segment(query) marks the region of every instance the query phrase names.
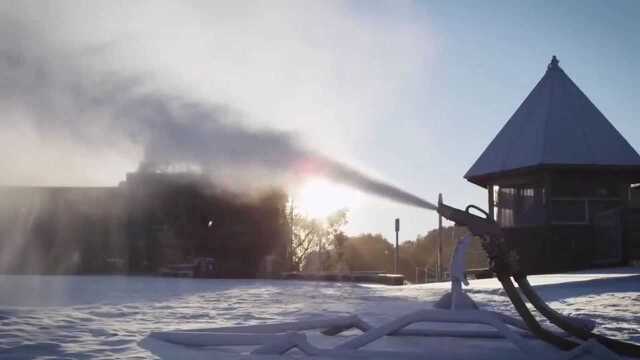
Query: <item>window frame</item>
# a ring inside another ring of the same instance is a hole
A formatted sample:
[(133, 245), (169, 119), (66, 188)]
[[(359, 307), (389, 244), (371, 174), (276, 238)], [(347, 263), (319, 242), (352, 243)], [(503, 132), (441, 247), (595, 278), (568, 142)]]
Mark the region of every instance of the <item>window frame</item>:
[[(594, 197), (590, 196), (586, 197), (564, 197), (553, 197), (550, 199), (551, 205), (551, 224), (556, 225), (587, 225), (591, 224), (592, 220), (590, 216), (589, 206), (591, 201), (616, 201), (622, 203), (621, 199), (617, 197)], [(579, 222), (571, 221), (563, 221), (555, 220), (554, 216), (555, 214), (554, 206), (553, 205), (554, 201), (581, 201), (585, 203), (584, 210), (585, 208), (584, 221)]]

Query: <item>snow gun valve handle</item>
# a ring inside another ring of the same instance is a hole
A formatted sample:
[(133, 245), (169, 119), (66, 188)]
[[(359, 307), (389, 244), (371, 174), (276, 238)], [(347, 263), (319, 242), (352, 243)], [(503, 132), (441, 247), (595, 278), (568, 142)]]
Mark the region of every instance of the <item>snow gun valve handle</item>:
[[(465, 226), (473, 235), (482, 237), (497, 238), (502, 238), (502, 231), (496, 222), (483, 210), (474, 205), (468, 205), (464, 211), (444, 204), (441, 200), (439, 200), (437, 210), (440, 215), (460, 226)], [(485, 217), (483, 217), (470, 213), (471, 208), (485, 215)]]
[[(501, 228), (486, 212), (476, 206), (472, 205), (467, 206), (464, 211), (444, 204), (439, 199), (437, 211), (440, 215), (460, 226), (466, 226), (473, 235), (483, 238), (482, 245), (490, 261), (489, 267), (493, 272), (502, 276), (509, 276), (520, 273), (519, 262), (517, 253), (506, 246)], [(471, 208), (483, 214), (485, 217), (478, 216), (470, 212)]]

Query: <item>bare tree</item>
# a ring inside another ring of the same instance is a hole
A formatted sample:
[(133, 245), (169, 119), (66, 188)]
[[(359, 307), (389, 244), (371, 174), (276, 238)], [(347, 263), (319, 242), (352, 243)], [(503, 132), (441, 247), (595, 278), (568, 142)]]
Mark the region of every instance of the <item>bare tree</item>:
[(317, 220), (307, 218), (299, 213), (293, 213), (291, 228), (292, 232), (291, 259), (294, 269), (299, 270), (309, 254), (320, 246), (323, 240), (325, 230), (322, 224)]
[(340, 246), (339, 241), (335, 241), (340, 239), (339, 235), (344, 227), (348, 222), (348, 209), (340, 209), (327, 217), (326, 222), (327, 235), (327, 239), (332, 247), (336, 248)]
[(315, 252), (318, 256), (322, 257), (324, 252), (332, 248), (336, 247), (335, 237), (341, 233), (341, 229), (347, 224), (347, 209), (340, 210), (330, 215), (324, 220), (320, 220), (307, 217), (299, 212), (290, 204), (289, 218), (291, 229), (291, 234), (290, 257), (293, 269), (297, 270), (301, 270), (309, 255)]

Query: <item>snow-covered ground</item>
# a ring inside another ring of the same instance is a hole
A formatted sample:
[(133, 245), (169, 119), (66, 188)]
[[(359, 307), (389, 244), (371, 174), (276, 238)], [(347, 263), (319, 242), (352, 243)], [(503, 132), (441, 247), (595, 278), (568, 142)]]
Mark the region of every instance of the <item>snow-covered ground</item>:
[[(430, 307), (447, 289), (447, 284), (429, 284), (398, 287), (298, 281), (242, 280), (209, 280), (108, 276), (18, 276), (0, 275), (0, 359), (67, 358), (77, 359), (100, 358), (171, 358), (176, 355), (177, 345), (165, 345), (146, 336), (153, 331), (254, 324), (357, 314), (367, 321), (375, 324), (412, 311)], [(544, 299), (554, 308), (564, 313), (594, 318), (598, 323), (597, 331), (608, 336), (640, 343), (640, 269), (624, 268), (555, 275), (531, 276), (530, 280)], [(426, 353), (432, 348), (448, 349), (453, 357), (467, 354), (461, 348), (474, 349), (478, 355), (514, 352), (514, 348), (502, 340), (485, 340), (424, 338), (415, 340), (411, 345)], [(495, 310), (516, 315), (495, 279), (472, 281), (467, 291), (482, 308)], [(184, 349), (190, 358), (216, 358), (205, 352)]]

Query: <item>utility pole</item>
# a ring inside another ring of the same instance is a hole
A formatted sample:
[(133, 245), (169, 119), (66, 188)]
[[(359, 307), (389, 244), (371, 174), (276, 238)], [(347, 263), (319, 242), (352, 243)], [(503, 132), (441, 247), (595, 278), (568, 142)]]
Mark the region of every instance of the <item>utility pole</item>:
[(286, 250), (286, 255), (287, 267), (288, 267), (287, 271), (293, 271), (293, 250), (294, 228), (294, 201), (292, 196), (290, 196), (289, 217), (289, 229), (290, 233)]
[(399, 256), (399, 237), (400, 223), (400, 219), (396, 217), (395, 222), (395, 231), (396, 235), (395, 250), (394, 271), (395, 274), (398, 274)]
[[(441, 264), (442, 248), (442, 215), (438, 214), (438, 238), (437, 263), (436, 275), (437, 281), (443, 280), (442, 279), (442, 268)], [(442, 194), (440, 193), (438, 197), (438, 204), (442, 203)]]

